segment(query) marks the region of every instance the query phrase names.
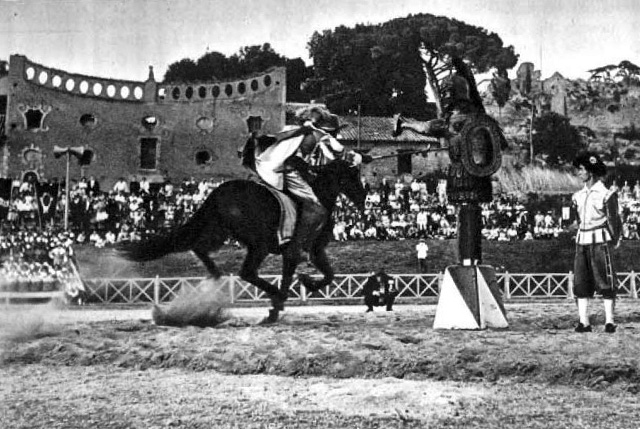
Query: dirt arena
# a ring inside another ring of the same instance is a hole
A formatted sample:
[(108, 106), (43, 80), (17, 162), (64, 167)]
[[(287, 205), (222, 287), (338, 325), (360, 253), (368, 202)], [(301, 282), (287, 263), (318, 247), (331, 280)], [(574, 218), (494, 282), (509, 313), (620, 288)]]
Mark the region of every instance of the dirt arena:
[(397, 306), (394, 312), (379, 311), (366, 315), (362, 306), (288, 307), (281, 322), (271, 326), (256, 325), (266, 314), (267, 308), (230, 309), (231, 319), (216, 328), (171, 328), (155, 326), (150, 319), (150, 308), (120, 309), (97, 308), (63, 309), (50, 305), (35, 307), (0, 307), (0, 428), (414, 428), (471, 427), (494, 428), (553, 427), (638, 428), (640, 377), (640, 308), (634, 300), (622, 300), (618, 307), (620, 330), (613, 336), (602, 332), (603, 316), (600, 303), (594, 308), (596, 333), (576, 334), (570, 329), (575, 319), (573, 302), (507, 304), (511, 329), (504, 331), (435, 331), (431, 328), (436, 306)]

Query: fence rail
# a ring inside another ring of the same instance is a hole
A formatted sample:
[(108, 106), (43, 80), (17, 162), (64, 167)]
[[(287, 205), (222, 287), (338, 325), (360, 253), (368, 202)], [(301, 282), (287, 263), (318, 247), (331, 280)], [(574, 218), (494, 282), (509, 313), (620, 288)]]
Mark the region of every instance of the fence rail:
[[(86, 301), (96, 303), (165, 303), (173, 300), (182, 288), (195, 289), (204, 277), (156, 278), (95, 278), (83, 279), (87, 290)], [(505, 272), (497, 274), (498, 287), (502, 290), (505, 301), (516, 301), (520, 299), (573, 298), (573, 273), (548, 273), (530, 274)], [(332, 284), (311, 295), (296, 280), (291, 288), (290, 301), (311, 302), (351, 300), (361, 298), (363, 287), (369, 274), (354, 274), (352, 275), (337, 275)], [(392, 275), (399, 298), (433, 298), (438, 296), (443, 274), (400, 274)], [(268, 301), (265, 293), (235, 276), (221, 278), (222, 286), (227, 288), (232, 303), (242, 303)], [(619, 296), (638, 299), (640, 283), (640, 272), (618, 273)], [(60, 292), (0, 292), (0, 299), (7, 301), (16, 298), (56, 297)], [(263, 277), (273, 285), (279, 285), (280, 276), (272, 275)]]
[[(135, 279), (84, 279), (87, 290), (87, 301), (105, 303), (140, 303), (144, 302), (161, 303), (171, 301), (182, 288), (195, 288), (205, 278), (199, 277), (171, 278), (156, 277)], [(517, 301), (518, 299), (573, 298), (573, 273), (549, 273), (531, 274), (506, 272), (497, 274), (498, 287), (502, 290), (505, 301)], [(364, 284), (368, 278), (368, 274), (353, 274), (351, 275), (337, 275), (332, 284), (312, 295), (296, 281), (291, 287), (290, 300), (304, 302), (345, 300), (361, 298)], [(433, 298), (438, 296), (443, 274), (402, 274), (390, 275), (394, 280), (399, 298)], [(235, 276), (222, 278), (223, 286), (228, 288), (231, 303), (242, 303), (268, 300), (265, 293)], [(638, 299), (640, 272), (618, 273), (619, 296)], [(280, 276), (270, 275), (263, 278), (275, 285), (279, 285)]]

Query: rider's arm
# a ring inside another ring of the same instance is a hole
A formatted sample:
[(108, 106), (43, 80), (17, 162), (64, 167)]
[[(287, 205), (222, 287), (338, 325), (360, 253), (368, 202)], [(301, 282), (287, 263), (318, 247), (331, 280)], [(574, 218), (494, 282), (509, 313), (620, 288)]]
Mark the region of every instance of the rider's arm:
[(336, 139), (328, 135), (326, 135), (321, 139), (321, 143), (323, 143), (335, 154), (337, 159), (341, 159), (351, 163), (354, 165), (358, 165), (362, 163), (362, 156), (358, 153), (352, 150), (348, 150)]

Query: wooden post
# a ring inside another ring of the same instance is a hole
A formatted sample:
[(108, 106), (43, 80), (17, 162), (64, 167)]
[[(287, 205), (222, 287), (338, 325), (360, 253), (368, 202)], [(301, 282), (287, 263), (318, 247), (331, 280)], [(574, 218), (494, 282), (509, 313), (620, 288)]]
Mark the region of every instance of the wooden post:
[(504, 276), (504, 285), (505, 299), (510, 299), (511, 297), (510, 284), (510, 275), (508, 271), (505, 271)]
[(229, 291), (230, 303), (233, 304), (235, 303), (235, 278), (232, 273), (228, 278), (228, 287)]
[(65, 200), (64, 223), (64, 230), (68, 232), (69, 214), (69, 208), (70, 182), (69, 184), (70, 178), (70, 158), (71, 154), (68, 148), (66, 154), (66, 165)]
[(458, 247), (460, 264), (468, 266), (480, 264), (482, 260), (481, 237), (482, 222), (481, 213), (481, 209), (478, 203), (473, 202), (460, 205), (458, 216)]
[(300, 289), (300, 293), (302, 302), (307, 302), (308, 297), (307, 296), (307, 288), (299, 284)]
[(154, 281), (154, 302), (157, 306), (160, 302), (160, 283), (159, 276), (157, 275)]
[(638, 299), (638, 294), (636, 286), (636, 273), (633, 271), (631, 271), (630, 276), (630, 287), (631, 297), (635, 299)]

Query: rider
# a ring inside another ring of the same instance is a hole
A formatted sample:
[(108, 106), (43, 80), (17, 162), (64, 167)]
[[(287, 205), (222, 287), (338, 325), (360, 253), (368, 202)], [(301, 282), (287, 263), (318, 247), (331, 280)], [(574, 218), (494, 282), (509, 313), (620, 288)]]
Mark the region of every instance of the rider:
[(276, 136), (271, 145), (263, 150), (259, 147), (255, 149), (255, 170), (262, 180), (277, 189), (287, 191), (299, 204), (300, 212), (294, 240), (294, 244), (298, 250), (307, 250), (310, 244), (323, 227), (328, 212), (320, 202), (309, 183), (310, 176), (308, 170), (309, 164), (320, 165), (339, 159), (345, 160), (355, 165), (362, 163), (362, 155), (347, 149), (335, 139), (339, 128), (338, 117), (324, 108), (316, 106), (297, 112), (296, 118), (303, 125), (295, 126), (288, 126)]

